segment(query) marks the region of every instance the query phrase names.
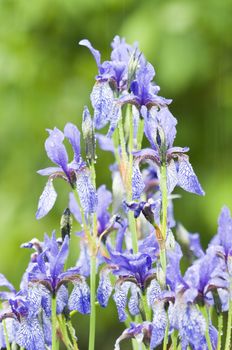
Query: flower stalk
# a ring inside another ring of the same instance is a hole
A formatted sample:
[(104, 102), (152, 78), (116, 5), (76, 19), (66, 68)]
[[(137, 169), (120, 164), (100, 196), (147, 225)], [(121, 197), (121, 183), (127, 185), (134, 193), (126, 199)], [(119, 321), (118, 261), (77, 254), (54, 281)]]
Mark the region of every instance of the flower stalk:
[(231, 347), (231, 335), (232, 319), (232, 304), (231, 297), (229, 303), (228, 317), (227, 322), (226, 335), (225, 350), (229, 350), (231, 349), (230, 345)]
[(51, 304), (51, 309), (52, 317), (51, 315), (52, 327), (52, 350), (57, 350), (57, 344), (56, 327), (56, 297), (55, 293), (52, 297)]

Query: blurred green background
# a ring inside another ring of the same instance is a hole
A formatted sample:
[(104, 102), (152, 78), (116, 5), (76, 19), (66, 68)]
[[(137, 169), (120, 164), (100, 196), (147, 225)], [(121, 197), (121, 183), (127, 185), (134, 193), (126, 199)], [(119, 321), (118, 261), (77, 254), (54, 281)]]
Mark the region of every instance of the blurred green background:
[[(201, 232), (204, 246), (216, 231), (218, 214), (222, 205), (226, 204), (232, 208), (232, 158), (231, 154), (232, 128), (232, 3), (228, 0), (142, 0), (97, 0), (0, 0), (0, 196), (0, 214), (1, 236), (0, 269), (17, 287), (30, 253), (19, 249), (19, 245), (35, 236), (42, 239), (44, 231), (50, 233), (54, 228), (58, 229), (60, 216), (67, 202), (66, 187), (59, 182), (56, 187), (60, 196), (52, 213), (39, 222), (34, 218), (38, 200), (46, 180), (35, 171), (50, 165), (44, 150), (44, 142), (47, 135), (45, 128), (58, 127), (62, 129), (68, 120), (80, 126), (82, 112), (84, 104), (90, 105), (89, 96), (97, 71), (95, 63), (88, 49), (76, 45), (80, 39), (87, 38), (102, 52), (103, 60), (109, 57), (111, 40), (117, 34), (125, 37), (130, 44), (138, 40), (140, 48), (156, 69), (156, 81), (161, 87), (161, 95), (173, 99), (171, 110), (179, 121), (176, 145), (190, 146), (190, 159), (206, 193), (206, 197), (202, 198), (178, 190), (182, 195), (182, 199), (176, 201), (175, 217), (192, 232)], [(119, 334), (119, 329), (115, 322), (117, 318), (114, 307), (99, 313), (97, 349), (111, 349), (115, 336)], [(108, 164), (113, 160), (106, 153), (99, 155), (98, 172), (98, 184), (109, 182)], [(77, 319), (80, 329), (79, 337), (82, 350), (86, 349), (88, 317)], [(73, 256), (77, 239), (73, 238)]]

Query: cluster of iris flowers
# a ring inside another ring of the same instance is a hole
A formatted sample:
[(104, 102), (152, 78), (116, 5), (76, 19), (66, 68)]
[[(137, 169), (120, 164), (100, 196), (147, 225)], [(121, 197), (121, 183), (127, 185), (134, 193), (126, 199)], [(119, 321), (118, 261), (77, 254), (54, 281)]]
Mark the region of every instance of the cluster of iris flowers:
[[(67, 123), (62, 131), (57, 128), (48, 131), (48, 137), (45, 142), (45, 150), (54, 166), (39, 170), (39, 174), (48, 178), (38, 204), (37, 219), (41, 219), (51, 211), (58, 196), (53, 182), (58, 178), (65, 180), (70, 195), (61, 222), (61, 233), (58, 237), (54, 231), (50, 238), (46, 233), (42, 242), (35, 238), (21, 246), (33, 250), (28, 266), (23, 276), (18, 290), (0, 273), (1, 322), (0, 327), (0, 347), (8, 349), (43, 350), (47, 349), (58, 350), (60, 341), (68, 349), (79, 350), (78, 342), (72, 322), (72, 315), (77, 312), (81, 314), (90, 314), (89, 337), (89, 350), (95, 350), (96, 305), (106, 308), (110, 298), (114, 300), (120, 322), (125, 322), (125, 329), (115, 342), (114, 349), (119, 350), (123, 340), (130, 339), (132, 350), (155, 349), (162, 345), (163, 350), (168, 349), (198, 350), (231, 349), (232, 293), (232, 220), (228, 207), (222, 208), (218, 221), (218, 230), (205, 252), (201, 247), (199, 235), (189, 233), (182, 225), (176, 225), (173, 213), (173, 202), (179, 195), (172, 193), (178, 186), (187, 191), (202, 196), (204, 192), (189, 161), (187, 147), (174, 146), (177, 121), (169, 110), (170, 100), (158, 95), (160, 88), (153, 81), (155, 74), (154, 68), (139, 50), (137, 44), (130, 46), (121, 38), (117, 36), (113, 40), (110, 60), (102, 62), (100, 52), (92, 47), (88, 40), (82, 40), (79, 44), (88, 48), (96, 61), (98, 72), (90, 98), (92, 106), (93, 117), (86, 106), (83, 111), (82, 130), (85, 152), (81, 152), (81, 133), (74, 124)], [(116, 162), (109, 167), (112, 174), (111, 192), (104, 184), (97, 188), (95, 166), (98, 148), (113, 153)], [(73, 217), (79, 224), (79, 255), (75, 267), (67, 268), (66, 263), (69, 254), (70, 236)], [(184, 271), (180, 269), (183, 248), (190, 266)], [(70, 162), (65, 142), (71, 143), (73, 158)], [(142, 148), (144, 143), (151, 145), (147, 148)], [(104, 130), (105, 134), (99, 133), (100, 128)]]

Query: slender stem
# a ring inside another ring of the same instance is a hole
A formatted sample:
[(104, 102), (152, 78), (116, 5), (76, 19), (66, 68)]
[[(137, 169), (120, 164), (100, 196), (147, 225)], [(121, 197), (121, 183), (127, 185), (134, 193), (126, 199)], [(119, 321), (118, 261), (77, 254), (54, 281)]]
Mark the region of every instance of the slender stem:
[(165, 332), (163, 343), (163, 350), (167, 350), (168, 341), (169, 331), (169, 327), (170, 327), (169, 323), (168, 314), (167, 315), (167, 323), (166, 327)]
[(93, 253), (93, 255), (91, 255), (91, 265), (90, 284), (90, 294), (91, 308), (90, 321), (89, 340), (89, 345), (88, 349), (90, 350), (94, 350), (95, 344), (95, 335), (96, 315), (96, 310), (95, 299), (96, 279), (96, 257)]
[[(209, 322), (208, 311), (206, 307), (207, 306), (205, 306), (201, 308), (202, 313), (206, 321), (206, 329), (205, 334), (206, 340), (208, 347), (209, 350), (213, 350), (210, 338), (209, 329)], [(229, 350), (229, 348), (227, 349)]]
[(126, 143), (124, 133), (123, 127), (122, 118), (121, 118), (118, 123), (118, 127), (120, 143), (121, 147), (122, 156), (123, 164), (124, 162), (126, 166), (127, 160)]
[(178, 335), (178, 331), (176, 330), (174, 330), (171, 336), (172, 342), (172, 350), (177, 350), (177, 345)]
[(9, 339), (6, 325), (6, 321), (5, 319), (2, 321), (3, 325), (4, 335), (5, 337), (6, 349), (9, 350), (11, 349), (9, 341)]
[(51, 313), (52, 311), (52, 317), (51, 315), (52, 319), (52, 350), (56, 350), (57, 347), (56, 346), (57, 337), (56, 336), (56, 297), (54, 294), (52, 297), (51, 309), (52, 307)]
[(226, 337), (225, 350), (229, 350), (231, 349), (230, 344), (231, 346), (231, 334), (232, 318), (232, 301), (230, 296), (229, 307), (228, 313), (227, 326)]
[[(134, 131), (133, 116), (131, 108), (131, 106), (128, 106), (127, 113), (128, 113), (129, 125), (129, 141), (128, 146), (129, 152), (128, 183), (127, 200), (129, 203), (132, 199), (132, 182), (133, 162), (133, 144), (134, 138), (133, 140), (134, 135)], [(133, 212), (129, 210), (128, 214), (129, 226), (131, 234), (132, 240), (132, 244), (133, 252), (136, 253), (138, 252), (138, 248), (137, 233), (136, 223)]]
[(143, 308), (145, 315), (146, 321), (150, 321), (151, 317), (151, 310), (148, 305), (146, 295), (142, 294), (141, 297)]
[(161, 167), (160, 171), (161, 173), (160, 186), (162, 198), (162, 212), (161, 223), (163, 243), (161, 247), (160, 248), (160, 260), (163, 271), (166, 276), (166, 256), (165, 245), (167, 229), (167, 217), (168, 201), (167, 182), (167, 173), (166, 164), (162, 164)]
[(221, 338), (223, 330), (223, 313), (220, 313), (218, 316), (218, 337), (217, 350), (221, 350)]

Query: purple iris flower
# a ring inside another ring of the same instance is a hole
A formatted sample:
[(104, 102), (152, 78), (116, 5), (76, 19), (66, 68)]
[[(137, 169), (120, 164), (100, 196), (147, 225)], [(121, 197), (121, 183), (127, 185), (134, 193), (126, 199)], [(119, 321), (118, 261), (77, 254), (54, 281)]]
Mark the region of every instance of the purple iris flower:
[[(56, 178), (62, 178), (70, 184), (72, 188), (76, 188), (78, 193), (83, 210), (87, 213), (91, 213), (94, 212), (96, 206), (97, 200), (94, 188), (91, 181), (90, 172), (85, 162), (82, 160), (80, 152), (80, 133), (76, 126), (70, 123), (67, 123), (64, 129), (64, 133), (55, 127), (54, 130), (48, 130), (49, 136), (45, 142), (45, 147), (48, 157), (59, 167), (51, 167), (37, 171), (39, 174), (45, 176), (49, 176), (49, 179), (39, 200), (38, 209), (36, 215), (37, 219), (44, 217), (52, 208), (54, 206), (57, 196), (56, 192), (53, 185), (53, 180)], [(65, 147), (63, 144), (65, 137), (69, 141), (73, 149), (74, 154), (74, 158), (72, 162), (68, 164), (68, 155)]]
[(99, 73), (96, 78), (97, 82), (104, 82), (108, 81), (112, 87), (118, 91), (121, 91), (127, 88), (128, 82), (128, 77), (133, 76), (131, 70), (132, 68), (136, 69), (142, 54), (138, 51), (137, 44), (131, 46), (126, 43), (124, 38), (121, 38), (117, 35), (113, 40), (111, 45), (113, 49), (111, 55), (111, 60), (101, 63), (101, 55), (99, 51), (93, 48), (92, 44), (86, 39), (80, 41), (79, 44), (84, 46), (88, 48), (92, 54), (96, 62), (98, 69)]
[(130, 86), (131, 93), (124, 96), (120, 99), (122, 103), (130, 103), (136, 105), (139, 110), (143, 106), (150, 108), (153, 106), (159, 106), (159, 107), (168, 105), (173, 101), (162, 97), (157, 95), (160, 89), (158, 85), (154, 85), (152, 82), (155, 75), (155, 71), (153, 67), (150, 63), (145, 60), (141, 60), (139, 68), (136, 72), (136, 78), (132, 82)]
[(152, 147), (134, 153), (134, 163), (132, 181), (133, 195), (133, 199), (139, 199), (141, 194), (145, 187), (142, 175), (139, 166), (141, 162), (147, 161), (153, 163), (157, 172), (158, 177), (160, 180), (160, 168), (162, 164), (167, 164), (167, 185), (169, 195), (174, 190), (175, 186), (179, 186), (185, 190), (200, 195), (205, 195), (190, 163), (186, 154), (189, 148), (173, 147), (173, 143), (176, 135), (176, 129), (175, 127), (177, 122), (170, 112), (167, 107), (162, 108), (158, 110), (154, 107), (149, 110), (143, 107), (142, 111), (145, 121), (145, 133)]
[[(32, 271), (28, 273), (28, 281), (35, 284), (40, 284), (45, 287), (47, 292), (43, 294), (42, 304), (48, 315), (50, 312), (50, 307), (51, 297), (56, 294), (57, 298), (57, 311), (58, 313), (62, 312), (65, 306), (69, 306), (69, 310), (77, 310), (82, 313), (90, 313), (90, 295), (89, 288), (84, 277), (80, 275), (80, 270), (78, 267), (70, 268), (64, 272), (64, 267), (69, 251), (69, 238), (67, 234), (60, 248), (56, 238), (54, 231), (51, 238), (51, 239), (45, 234), (44, 249), (42, 253), (38, 255), (37, 260)], [(73, 290), (68, 301), (68, 292), (65, 286), (68, 282), (72, 282), (74, 286)]]
[(217, 234), (213, 239), (210, 244), (211, 245), (216, 246), (220, 246), (223, 250), (223, 254), (225, 258), (226, 262), (228, 259), (230, 255), (231, 257), (232, 253), (232, 239), (231, 241), (232, 235), (232, 219), (229, 208), (225, 207), (223, 207), (219, 216), (218, 221), (218, 229)]
[[(13, 286), (1, 274), (0, 279), (0, 285), (7, 288), (11, 291), (1, 294), (1, 298), (8, 302), (8, 308), (5, 307), (0, 316), (0, 321), (6, 320), (6, 324), (9, 341), (11, 343), (15, 341), (18, 345), (28, 350), (32, 350), (37, 349), (41, 350), (45, 349), (45, 345), (51, 345), (51, 339), (44, 339), (44, 332), (48, 326), (48, 321), (46, 326), (43, 321), (45, 318), (41, 308), (42, 294), (42, 290), (40, 287), (29, 284), (27, 285), (27, 289), (21, 290), (17, 293)], [(43, 320), (39, 321), (38, 315), (42, 311)]]

